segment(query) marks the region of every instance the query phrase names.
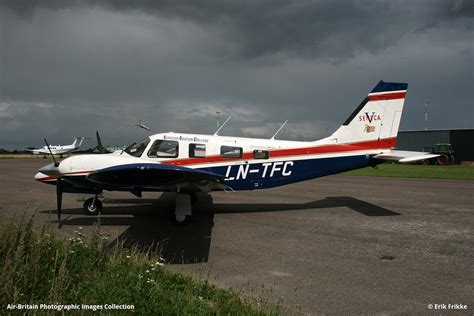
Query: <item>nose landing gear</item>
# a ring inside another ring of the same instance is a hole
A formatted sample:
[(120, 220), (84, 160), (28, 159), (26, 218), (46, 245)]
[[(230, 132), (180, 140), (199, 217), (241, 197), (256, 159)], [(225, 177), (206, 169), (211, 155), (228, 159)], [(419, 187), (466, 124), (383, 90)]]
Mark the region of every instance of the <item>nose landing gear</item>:
[(102, 202), (100, 201), (98, 196), (96, 195), (95, 197), (87, 199), (84, 203), (83, 206), (83, 210), (85, 215), (96, 215), (102, 212), (103, 206)]

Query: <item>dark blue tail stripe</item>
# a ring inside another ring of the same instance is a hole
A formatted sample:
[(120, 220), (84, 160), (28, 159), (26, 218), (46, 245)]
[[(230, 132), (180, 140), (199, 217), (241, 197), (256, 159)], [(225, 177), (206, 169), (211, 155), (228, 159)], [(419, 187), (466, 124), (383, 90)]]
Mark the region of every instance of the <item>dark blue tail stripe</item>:
[(380, 81), (374, 88), (370, 93), (386, 92), (391, 91), (407, 90), (408, 83), (404, 83), (388, 82)]

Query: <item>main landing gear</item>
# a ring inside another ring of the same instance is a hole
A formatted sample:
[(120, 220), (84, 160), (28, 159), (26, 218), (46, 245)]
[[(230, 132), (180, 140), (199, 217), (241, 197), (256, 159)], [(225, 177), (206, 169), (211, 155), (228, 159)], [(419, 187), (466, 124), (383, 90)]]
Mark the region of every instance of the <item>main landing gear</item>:
[(177, 193), (175, 203), (175, 214), (173, 222), (177, 225), (182, 226), (189, 224), (192, 214), (192, 205), (196, 202), (197, 198), (196, 193)]
[[(189, 193), (177, 193), (175, 201), (175, 210), (173, 218), (173, 223), (179, 226), (183, 226), (189, 224), (191, 219), (192, 213), (192, 205), (196, 204), (197, 198), (197, 194), (193, 192)], [(98, 215), (103, 210), (103, 205), (99, 198), (99, 194), (94, 197), (86, 200), (83, 205), (83, 210), (85, 215)]]
[(95, 197), (91, 198), (88, 199), (84, 202), (83, 207), (84, 214), (89, 215), (95, 215), (100, 214), (103, 208), (103, 205), (98, 196), (96, 195)]

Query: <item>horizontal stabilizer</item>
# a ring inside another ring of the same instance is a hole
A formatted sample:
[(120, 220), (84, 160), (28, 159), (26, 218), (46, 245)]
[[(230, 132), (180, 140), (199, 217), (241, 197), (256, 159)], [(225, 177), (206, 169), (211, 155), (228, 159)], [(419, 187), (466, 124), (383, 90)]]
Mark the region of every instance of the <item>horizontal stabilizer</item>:
[(390, 161), (394, 161), (402, 163), (406, 163), (418, 161), (428, 159), (435, 158), (441, 155), (427, 153), (423, 152), (407, 151), (393, 150), (392, 150), (378, 154), (373, 157), (375, 159)]

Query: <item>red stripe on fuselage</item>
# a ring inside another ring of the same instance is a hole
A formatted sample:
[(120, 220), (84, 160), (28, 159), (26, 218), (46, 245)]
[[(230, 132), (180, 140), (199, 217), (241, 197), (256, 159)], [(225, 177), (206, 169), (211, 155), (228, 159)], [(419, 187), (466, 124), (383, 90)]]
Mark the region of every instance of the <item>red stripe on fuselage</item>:
[[(72, 175), (86, 173), (87, 176), (89, 174), (95, 171), (78, 171), (76, 172), (69, 172), (62, 174), (65, 175)], [(47, 176), (42, 178), (36, 179), (39, 181), (46, 181), (55, 180), (60, 176)]]
[(93, 170), (88, 170), (84, 171), (70, 172), (64, 173), (65, 175), (80, 174), (85, 173), (89, 174), (95, 171)]
[(44, 181), (42, 182), (47, 181), (55, 180), (58, 178), (56, 177), (50, 176), (46, 176), (46, 177), (35, 179), (38, 181)]
[[(385, 139), (346, 144), (323, 145), (312, 147), (287, 149), (275, 150), (269, 150), (269, 158), (307, 155), (331, 153), (335, 153), (348, 152), (361, 150), (384, 149), (394, 148), (396, 144), (396, 138), (389, 138)], [(229, 158), (223, 158), (219, 155), (202, 158), (188, 158), (169, 161), (162, 161), (161, 164), (178, 165), (186, 165), (199, 164), (229, 161), (248, 160), (253, 160), (253, 152), (248, 152), (243, 154), (243, 157), (239, 159)]]
[(395, 93), (380, 94), (374, 95), (369, 95), (369, 99), (370, 101), (383, 100), (402, 99), (406, 97), (406, 92), (399, 92)]

